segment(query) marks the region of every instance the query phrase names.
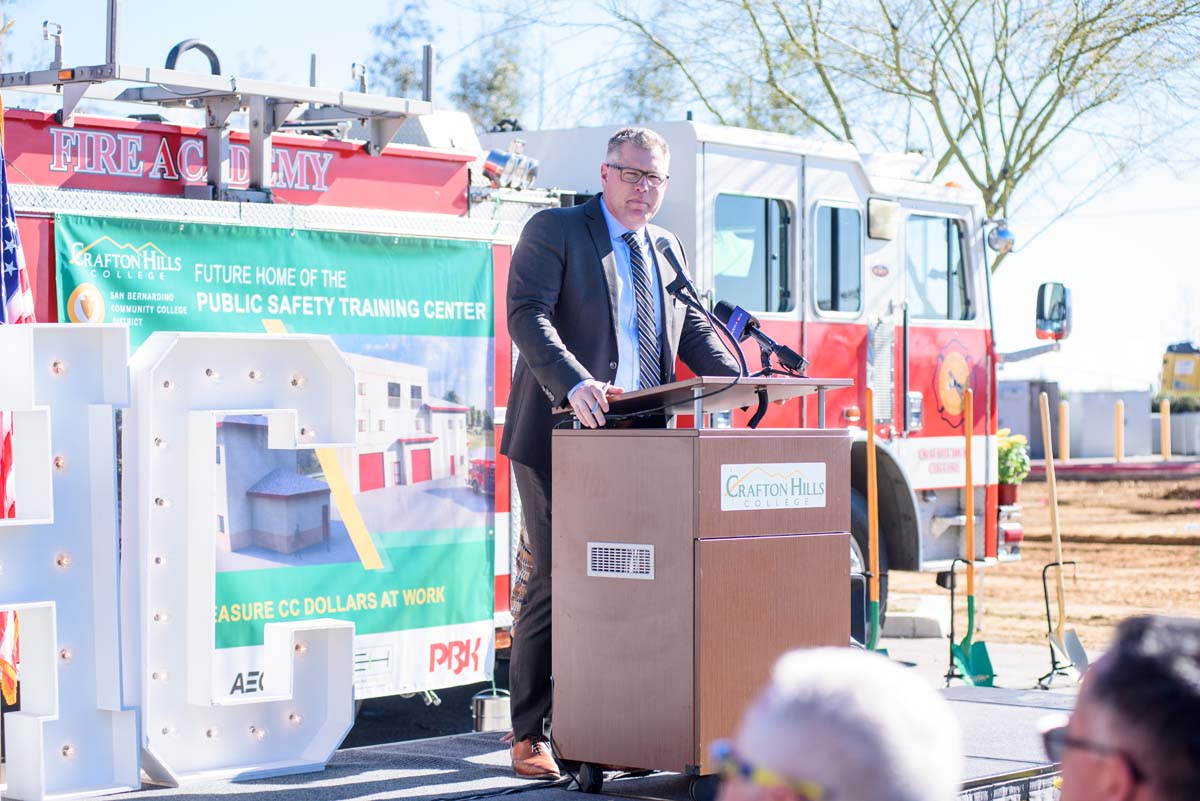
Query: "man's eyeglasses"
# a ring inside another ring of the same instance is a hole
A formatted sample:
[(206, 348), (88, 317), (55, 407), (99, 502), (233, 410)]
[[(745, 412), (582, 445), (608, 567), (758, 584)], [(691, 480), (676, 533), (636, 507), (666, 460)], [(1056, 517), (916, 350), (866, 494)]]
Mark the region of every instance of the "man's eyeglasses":
[(1135, 783), (1145, 781), (1146, 776), (1128, 753), (1118, 748), (1071, 736), (1065, 725), (1046, 729), (1042, 732), (1043, 744), (1048, 758), (1054, 762), (1061, 763), (1067, 750), (1072, 748), (1100, 754), (1117, 756), (1125, 762)]
[(709, 749), (723, 779), (739, 779), (760, 788), (766, 789), (781, 787), (789, 789), (804, 801), (831, 801), (837, 797), (831, 789), (812, 782), (793, 779), (776, 772), (746, 762), (736, 753), (731, 742), (727, 740), (715, 740)]
[(629, 184), (639, 184), (644, 177), (647, 184), (652, 188), (656, 188), (660, 187), (669, 179), (669, 175), (663, 175), (634, 168), (606, 162), (606, 166), (617, 171), (622, 181)]

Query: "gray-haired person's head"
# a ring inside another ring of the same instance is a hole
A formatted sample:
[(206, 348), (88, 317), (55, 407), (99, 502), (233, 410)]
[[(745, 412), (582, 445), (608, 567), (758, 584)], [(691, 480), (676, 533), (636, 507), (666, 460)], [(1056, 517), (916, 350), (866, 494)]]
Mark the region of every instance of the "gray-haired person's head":
[(623, 145), (629, 143), (643, 150), (659, 149), (664, 157), (669, 159), (669, 147), (665, 139), (658, 133), (645, 127), (622, 127), (608, 139), (606, 151), (606, 158), (610, 160), (616, 157), (620, 152)]
[(961, 784), (962, 756), (959, 728), (947, 701), (913, 671), (875, 654), (842, 647), (790, 651), (777, 661), (769, 684), (746, 712), (734, 745), (741, 760), (792, 780), (824, 787), (836, 801), (950, 801), (957, 797)]

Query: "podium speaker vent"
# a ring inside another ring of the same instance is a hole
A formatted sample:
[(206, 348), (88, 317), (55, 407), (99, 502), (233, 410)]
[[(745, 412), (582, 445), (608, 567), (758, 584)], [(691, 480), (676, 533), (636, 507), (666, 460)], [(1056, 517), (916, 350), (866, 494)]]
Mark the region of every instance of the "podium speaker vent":
[(611, 543), (607, 542), (587, 542), (587, 576), (592, 577), (600, 577), (650, 580), (654, 580), (654, 546), (646, 544)]

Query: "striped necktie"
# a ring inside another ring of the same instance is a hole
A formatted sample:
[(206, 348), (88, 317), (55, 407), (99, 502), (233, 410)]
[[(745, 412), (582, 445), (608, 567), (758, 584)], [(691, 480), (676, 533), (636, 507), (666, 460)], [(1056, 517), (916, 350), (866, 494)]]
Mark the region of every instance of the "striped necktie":
[(639, 384), (641, 390), (661, 385), (661, 365), (652, 291), (652, 284), (647, 263), (640, 239), (634, 232), (628, 231), (622, 234), (622, 239), (629, 247), (637, 314), (638, 328)]

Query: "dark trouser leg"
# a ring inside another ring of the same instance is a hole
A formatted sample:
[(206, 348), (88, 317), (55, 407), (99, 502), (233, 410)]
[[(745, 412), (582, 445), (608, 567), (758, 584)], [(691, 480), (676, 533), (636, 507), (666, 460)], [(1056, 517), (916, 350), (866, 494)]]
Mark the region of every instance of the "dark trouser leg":
[(533, 567), (528, 580), (525, 598), (514, 633), (510, 665), (511, 717), (516, 741), (543, 734), (542, 720), (549, 715), (551, 704), (551, 487), (550, 474), (513, 462), (512, 467), (520, 496), (528, 539), (533, 558)]

